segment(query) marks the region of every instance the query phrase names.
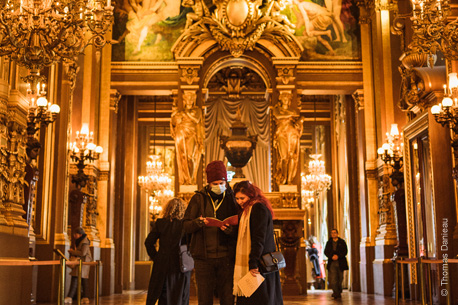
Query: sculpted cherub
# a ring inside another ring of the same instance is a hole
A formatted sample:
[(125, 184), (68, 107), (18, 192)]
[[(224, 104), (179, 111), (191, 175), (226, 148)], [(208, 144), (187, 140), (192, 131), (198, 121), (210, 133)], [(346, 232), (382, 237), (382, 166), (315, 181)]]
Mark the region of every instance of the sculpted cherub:
[(198, 21), (202, 19), (203, 16), (208, 15), (209, 15), (209, 13), (208, 9), (204, 3), (203, 0), (183, 0), (182, 5), (184, 7), (191, 7), (194, 11), (192, 12), (187, 13), (186, 17), (187, 19), (185, 27), (185, 30), (189, 28), (193, 23)]

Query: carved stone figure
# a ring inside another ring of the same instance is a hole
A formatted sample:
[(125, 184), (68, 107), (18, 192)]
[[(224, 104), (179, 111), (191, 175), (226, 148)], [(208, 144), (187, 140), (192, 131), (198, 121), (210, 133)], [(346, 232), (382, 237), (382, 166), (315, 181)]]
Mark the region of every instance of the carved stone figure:
[(285, 184), (291, 184), (296, 176), (299, 158), (299, 149), (300, 139), (303, 128), (303, 120), (300, 116), (299, 110), (290, 108), (292, 95), (293, 94), (285, 92), (280, 94), (280, 102), (273, 108), (273, 114), (276, 124), (276, 129), (273, 141), (273, 146), (276, 150), (276, 170), (275, 177), (278, 185)]
[(182, 6), (185, 7), (191, 7), (193, 10), (193, 12), (187, 12), (186, 17), (187, 21), (186, 22), (185, 29), (187, 29), (195, 22), (197, 22), (202, 19), (203, 16), (209, 14), (208, 9), (203, 2), (203, 0), (183, 0), (182, 2)]
[(171, 122), (171, 132), (172, 136), (175, 140), (178, 169), (179, 183), (182, 185), (192, 185), (196, 183), (196, 179), (198, 167), (203, 150), (203, 145), (204, 131), (202, 119), (202, 111), (199, 107), (195, 106), (196, 98), (196, 93), (192, 91), (186, 91), (183, 96), (183, 102), (184, 106), (182, 110), (177, 112), (172, 113)]

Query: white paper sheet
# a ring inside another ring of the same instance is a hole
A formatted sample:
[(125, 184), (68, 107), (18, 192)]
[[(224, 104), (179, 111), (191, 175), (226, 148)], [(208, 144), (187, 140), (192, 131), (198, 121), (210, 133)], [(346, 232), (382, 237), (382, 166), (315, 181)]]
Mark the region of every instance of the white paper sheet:
[(264, 277), (260, 274), (256, 274), (255, 278), (249, 271), (245, 276), (240, 279), (238, 283), (238, 286), (242, 292), (245, 297), (250, 297), (258, 288), (262, 283), (264, 281)]

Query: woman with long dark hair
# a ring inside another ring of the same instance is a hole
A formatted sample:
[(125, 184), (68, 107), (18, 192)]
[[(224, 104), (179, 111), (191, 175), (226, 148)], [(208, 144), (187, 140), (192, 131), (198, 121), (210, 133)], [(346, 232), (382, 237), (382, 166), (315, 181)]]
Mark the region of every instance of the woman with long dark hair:
[[(178, 198), (174, 198), (167, 203), (163, 211), (162, 216), (153, 223), (152, 229), (145, 241), (145, 244), (148, 254), (154, 262), (147, 297), (146, 305), (154, 305), (158, 299), (158, 305), (189, 305), (189, 300), (190, 280), (191, 272), (182, 273), (180, 269), (179, 256), (179, 244), (182, 237), (183, 218), (186, 207), (182, 200)], [(159, 239), (159, 251), (156, 250), (155, 244)]]
[(238, 281), (249, 272), (254, 276), (260, 273), (258, 268), (260, 259), (262, 255), (276, 250), (275, 241), (273, 230), (273, 218), (274, 214), (270, 203), (259, 188), (248, 181), (243, 181), (236, 184), (233, 189), (237, 203), (241, 206), (236, 254), (236, 260), (234, 274), (234, 294), (237, 298), (237, 305), (253, 304), (274, 305), (282, 305), (283, 301), (281, 287), (279, 272), (275, 272), (261, 275), (266, 279), (250, 297), (246, 297), (238, 286)]

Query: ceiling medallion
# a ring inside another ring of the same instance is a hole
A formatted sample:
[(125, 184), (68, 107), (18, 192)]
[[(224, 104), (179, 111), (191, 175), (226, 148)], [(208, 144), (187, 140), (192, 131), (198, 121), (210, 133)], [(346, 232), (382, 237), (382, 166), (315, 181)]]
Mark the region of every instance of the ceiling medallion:
[(262, 1), (256, 0), (212, 0), (216, 7), (212, 13), (202, 1), (194, 0), (183, 0), (183, 6), (191, 6), (195, 13), (188, 13), (188, 20), (186, 29), (180, 40), (194, 40), (198, 43), (210, 38), (215, 39), (223, 51), (228, 51), (235, 57), (239, 57), (247, 50), (253, 50), (257, 41), (263, 36), (273, 39), (278, 39), (280, 35), (289, 41), (294, 39), (292, 24), (288, 21), (286, 16), (281, 15), (280, 11), (284, 9), (285, 5), (282, 0), (270, 1), (261, 10)]

